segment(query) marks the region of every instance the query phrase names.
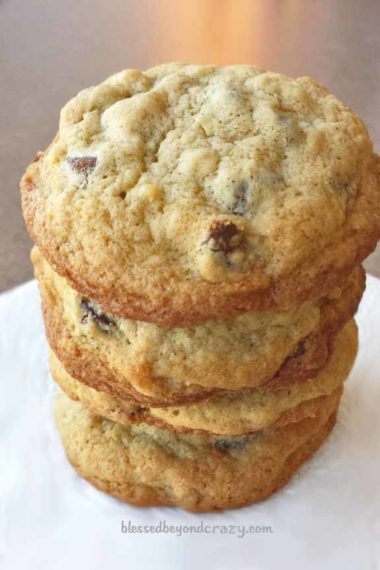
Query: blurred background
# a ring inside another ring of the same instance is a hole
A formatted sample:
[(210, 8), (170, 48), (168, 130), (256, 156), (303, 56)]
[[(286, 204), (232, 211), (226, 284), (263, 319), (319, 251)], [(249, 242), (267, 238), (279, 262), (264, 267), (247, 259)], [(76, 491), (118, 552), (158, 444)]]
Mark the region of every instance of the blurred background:
[[(364, 119), (374, 142), (376, 151), (380, 152), (380, 119), (378, 111), (380, 100), (380, 0), (57, 0), (0, 0), (0, 172), (1, 178), (0, 201), (0, 290), (4, 290), (33, 277), (28, 255), (31, 245), (24, 228), (19, 202), (18, 182), (27, 164), (39, 149), (44, 149), (56, 132), (60, 107), (81, 89), (99, 82), (109, 75), (126, 67), (145, 68), (166, 61), (185, 61), (197, 63), (250, 63), (294, 76), (306, 74), (316, 77)], [(380, 261), (374, 255), (367, 263), (367, 268), (380, 276)]]

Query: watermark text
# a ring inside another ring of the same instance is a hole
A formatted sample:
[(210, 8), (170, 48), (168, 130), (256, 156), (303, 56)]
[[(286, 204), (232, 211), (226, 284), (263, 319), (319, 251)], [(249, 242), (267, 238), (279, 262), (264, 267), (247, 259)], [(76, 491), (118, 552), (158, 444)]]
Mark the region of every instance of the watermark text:
[(169, 534), (177, 536), (181, 536), (191, 534), (208, 534), (233, 535), (239, 538), (243, 538), (248, 535), (257, 534), (273, 534), (274, 531), (271, 525), (250, 525), (228, 524), (209, 524), (202, 520), (199, 524), (191, 525), (169, 523), (164, 519), (155, 524), (136, 524), (132, 521), (127, 521), (121, 520), (121, 533), (126, 534)]

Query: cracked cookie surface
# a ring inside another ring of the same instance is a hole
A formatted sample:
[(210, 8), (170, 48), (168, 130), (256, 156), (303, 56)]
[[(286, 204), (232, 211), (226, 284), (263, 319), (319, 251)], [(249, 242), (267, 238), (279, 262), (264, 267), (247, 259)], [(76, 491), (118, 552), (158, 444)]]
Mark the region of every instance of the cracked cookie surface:
[(45, 152), (29, 167), (22, 181), (23, 210), (30, 233), (50, 263), (78, 290), (112, 314), (122, 317), (171, 325), (190, 324), (252, 310), (283, 309), (310, 298), (320, 297), (340, 282), (374, 248), (380, 232), (378, 163), (366, 130), (359, 118), (310, 77), (295, 79), (245, 66), (218, 67), (168, 64), (143, 72), (128, 70), (115, 75), (98, 86), (83, 91), (63, 108), (58, 135)]

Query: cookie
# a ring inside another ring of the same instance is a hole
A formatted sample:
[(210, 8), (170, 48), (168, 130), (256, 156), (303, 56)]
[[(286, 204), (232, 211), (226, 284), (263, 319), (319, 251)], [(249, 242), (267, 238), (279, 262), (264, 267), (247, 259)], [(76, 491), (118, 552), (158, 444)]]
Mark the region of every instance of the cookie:
[(97, 391), (76, 380), (67, 373), (55, 354), (51, 350), (50, 365), (53, 378), (70, 398), (81, 401), (92, 412), (122, 424), (145, 423), (182, 432), (196, 431), (200, 430), (220, 435), (240, 435), (264, 429), (272, 424), (281, 425), (300, 420), (303, 416), (311, 415), (313, 410), (320, 405), (319, 399), (329, 395), (339, 388), (347, 377), (353, 364), (357, 352), (358, 338), (357, 328), (354, 321), (350, 321), (338, 336), (335, 343), (333, 354), (326, 368), (314, 379), (310, 380), (274, 391), (265, 389), (265, 385), (252, 390), (239, 393), (213, 397), (196, 404), (161, 408), (144, 408), (106, 393)]
[(265, 498), (284, 485), (303, 462), (307, 460), (321, 445), (334, 425), (340, 396), (330, 397), (313, 416), (278, 428), (272, 428), (239, 438), (216, 438), (207, 440), (196, 434), (178, 434), (145, 424), (124, 426), (90, 413), (81, 403), (73, 401), (63, 394), (59, 394), (56, 407), (56, 422), (68, 458), (78, 473), (98, 488), (125, 501), (138, 506), (161, 505), (170, 505), (197, 512), (239, 507)]
[(95, 388), (135, 402), (142, 405), (158, 406), (202, 400), (222, 390), (236, 390), (270, 382), (273, 389), (315, 376), (326, 364), (336, 334), (355, 312), (364, 288), (364, 271), (359, 267), (351, 274), (341, 290), (336, 288), (330, 297), (294, 310), (290, 315), (270, 313), (253, 313), (236, 317), (228, 321), (209, 322), (195, 327), (171, 329), (158, 325), (122, 320), (104, 313), (88, 302), (82, 304), (82, 298), (60, 277), (47, 264), (38, 253), (34, 252), (33, 257), (40, 286), (45, 321), (49, 343), (69, 373), (75, 378)]
[(37, 276), (43, 287), (49, 288), (56, 299), (53, 310), (58, 310), (61, 322), (76, 339), (80, 337), (87, 345), (109, 356), (112, 369), (139, 376), (149, 374), (154, 377), (174, 377), (184, 382), (202, 383), (206, 386), (218, 382), (224, 387), (229, 382), (251, 383), (252, 370), (255, 370), (255, 381), (260, 382), (262, 378), (271, 377), (288, 355), (295, 351), (299, 342), (320, 325), (320, 301), (307, 302), (288, 311), (279, 313), (271, 312), (248, 313), (226, 320), (214, 320), (197, 326), (172, 328), (143, 322), (123, 319), (107, 314), (89, 299), (85, 299), (54, 271), (35, 248), (32, 257)]
[(324, 296), (337, 285), (373, 250), (380, 234), (379, 165), (363, 122), (320, 84), (306, 76), (296, 79), (246, 66), (204, 66), (169, 64), (145, 71), (126, 70), (77, 95), (62, 110), (58, 134), (48, 148), (29, 166), (21, 182), (23, 211), (30, 234), (50, 264), (84, 296), (97, 303), (107, 313), (125, 318), (173, 326), (194, 324), (249, 311), (286, 310), (309, 299)]

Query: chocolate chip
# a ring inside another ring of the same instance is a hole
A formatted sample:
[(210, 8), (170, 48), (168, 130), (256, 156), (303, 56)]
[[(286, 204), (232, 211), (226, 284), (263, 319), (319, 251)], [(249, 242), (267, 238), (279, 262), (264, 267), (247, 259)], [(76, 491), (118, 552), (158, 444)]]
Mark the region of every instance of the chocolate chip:
[(83, 324), (87, 323), (89, 318), (92, 318), (99, 328), (105, 332), (109, 331), (110, 327), (115, 325), (115, 321), (103, 313), (90, 301), (86, 299), (82, 299), (79, 306), (83, 309), (84, 313), (81, 319), (81, 323)]
[(231, 438), (227, 439), (219, 439), (214, 442), (214, 446), (219, 452), (226, 453), (230, 451), (240, 450), (244, 448), (247, 442), (247, 438), (238, 438), (240, 439), (234, 438), (234, 439)]
[(131, 419), (137, 421), (141, 421), (142, 416), (144, 416), (144, 415), (147, 410), (147, 408), (139, 406), (137, 406), (131, 413)]
[(351, 182), (349, 179), (345, 178), (340, 178), (332, 180), (331, 185), (334, 191), (337, 191), (342, 193), (343, 194), (347, 194), (349, 195), (353, 193), (353, 189), (351, 187)]
[(124, 191), (120, 193), (119, 196), (123, 201), (126, 197), (126, 192)]
[(212, 251), (217, 252), (221, 252), (225, 254), (231, 253), (237, 249), (241, 240), (241, 236), (238, 228), (232, 221), (216, 221), (211, 225), (208, 237), (206, 241)]
[(238, 186), (235, 192), (235, 197), (232, 211), (236, 215), (242, 216), (246, 213), (248, 204), (248, 192), (249, 186), (247, 182), (243, 180)]
[(81, 157), (69, 157), (67, 160), (73, 171), (74, 171), (80, 174), (89, 174), (95, 167), (97, 163), (97, 158), (90, 156), (83, 156)]
[(295, 358), (303, 355), (306, 351), (305, 342), (303, 341), (299, 343), (297, 347), (288, 357), (289, 358)]

